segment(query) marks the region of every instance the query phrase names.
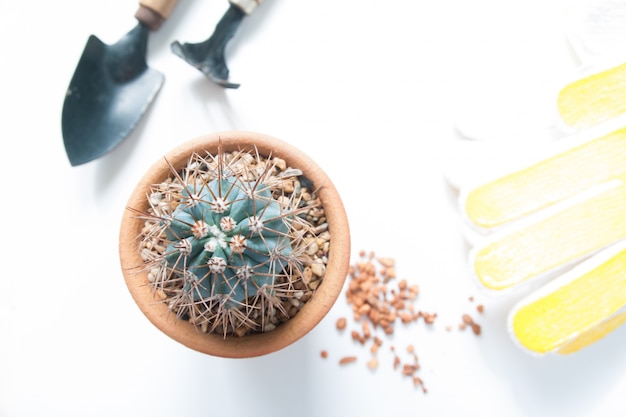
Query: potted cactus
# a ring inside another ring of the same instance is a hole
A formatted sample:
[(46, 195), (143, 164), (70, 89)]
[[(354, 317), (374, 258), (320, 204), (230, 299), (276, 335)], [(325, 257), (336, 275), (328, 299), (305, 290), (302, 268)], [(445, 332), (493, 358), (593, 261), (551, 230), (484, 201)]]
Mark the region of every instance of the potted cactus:
[(308, 333), (327, 313), (340, 293), (348, 271), (350, 251), (350, 236), (345, 210), (335, 187), (320, 167), (298, 149), (276, 138), (252, 132), (231, 131), (202, 136), (177, 147), (150, 168), (132, 192), (122, 219), (120, 234), (120, 261), (128, 289), (141, 310), (154, 325), (174, 339), (195, 350), (220, 357), (252, 357), (271, 353), (289, 345)]

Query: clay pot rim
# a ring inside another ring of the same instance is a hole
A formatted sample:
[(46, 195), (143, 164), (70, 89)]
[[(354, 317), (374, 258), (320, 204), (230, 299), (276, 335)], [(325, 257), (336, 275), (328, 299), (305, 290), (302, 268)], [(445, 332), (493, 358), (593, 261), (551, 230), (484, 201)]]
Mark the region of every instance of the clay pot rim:
[[(350, 252), (350, 235), (347, 217), (341, 198), (329, 177), (310, 157), (297, 148), (279, 139), (260, 133), (244, 131), (224, 131), (201, 136), (180, 145), (173, 149), (151, 166), (140, 180), (132, 192), (122, 216), (119, 241), (119, 252), (122, 271), (127, 286), (134, 300), (142, 312), (154, 325), (171, 338), (194, 350), (214, 356), (233, 358), (244, 358), (265, 355), (285, 348), (303, 337), (323, 319), (338, 298), (348, 273)], [(203, 333), (186, 321), (178, 320), (165, 304), (157, 300), (148, 281), (147, 274), (141, 267), (143, 263), (137, 248), (139, 236), (143, 223), (132, 209), (143, 211), (148, 209), (147, 194), (149, 187), (166, 179), (170, 173), (170, 164), (178, 170), (184, 166), (193, 152), (216, 152), (219, 143), (225, 151), (256, 148), (261, 155), (271, 155), (284, 159), (289, 166), (300, 169), (313, 184), (324, 207), (332, 237), (326, 272), (322, 283), (314, 295), (296, 316), (279, 326), (273, 331), (241, 337), (230, 336), (225, 338), (221, 335)]]

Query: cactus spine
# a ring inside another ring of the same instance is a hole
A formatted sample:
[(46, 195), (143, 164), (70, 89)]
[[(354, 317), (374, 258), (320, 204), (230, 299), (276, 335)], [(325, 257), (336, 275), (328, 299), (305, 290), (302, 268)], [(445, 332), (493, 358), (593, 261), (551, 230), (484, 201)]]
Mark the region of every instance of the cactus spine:
[(300, 305), (311, 295), (313, 289), (308, 287), (311, 264), (324, 262), (324, 251), (314, 246), (323, 216), (323, 211), (299, 170), (286, 167), (282, 160), (252, 152), (240, 151), (225, 153), (220, 149), (216, 155), (193, 155), (184, 169), (178, 171), (171, 167), (172, 174), (168, 180), (153, 187), (149, 196), (150, 212), (144, 214), (146, 225), (142, 234), (142, 255), (147, 267), (149, 279), (157, 294), (179, 318), (187, 319), (203, 331), (240, 336), (254, 332), (270, 330), (293, 314), (290, 307)]

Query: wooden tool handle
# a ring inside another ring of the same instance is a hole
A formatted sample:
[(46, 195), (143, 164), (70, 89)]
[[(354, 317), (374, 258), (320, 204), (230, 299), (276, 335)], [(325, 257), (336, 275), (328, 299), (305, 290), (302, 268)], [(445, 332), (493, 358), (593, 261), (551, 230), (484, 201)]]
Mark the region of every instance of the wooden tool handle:
[(154, 31), (160, 28), (161, 25), (171, 14), (178, 1), (179, 0), (139, 0), (140, 5), (135, 15), (135, 18), (147, 26), (150, 30)]
[(238, 7), (247, 15), (251, 14), (256, 8), (257, 6), (261, 4), (263, 0), (229, 0), (229, 3), (234, 5)]

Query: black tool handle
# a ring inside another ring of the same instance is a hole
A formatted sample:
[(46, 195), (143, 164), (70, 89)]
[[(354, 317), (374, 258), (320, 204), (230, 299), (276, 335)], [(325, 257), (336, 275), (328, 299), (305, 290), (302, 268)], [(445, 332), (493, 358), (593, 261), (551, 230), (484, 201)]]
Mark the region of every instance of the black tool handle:
[(171, 14), (178, 1), (179, 0), (140, 0), (140, 5), (135, 15), (135, 18), (148, 27), (151, 31), (155, 31), (159, 29), (161, 25)]

